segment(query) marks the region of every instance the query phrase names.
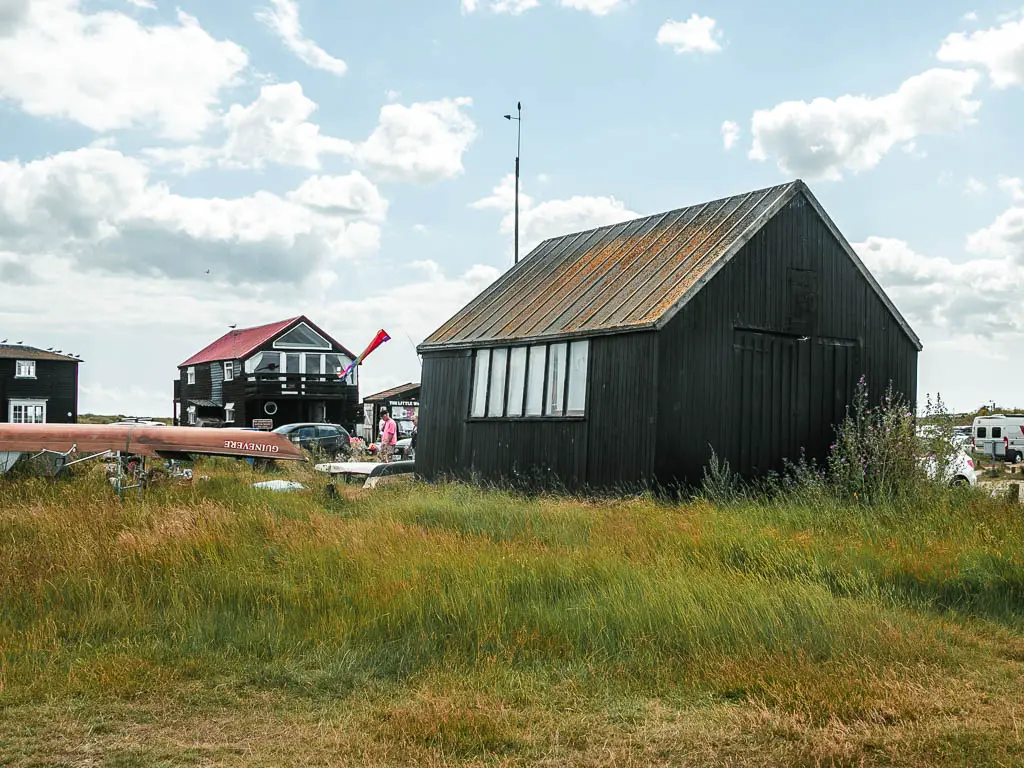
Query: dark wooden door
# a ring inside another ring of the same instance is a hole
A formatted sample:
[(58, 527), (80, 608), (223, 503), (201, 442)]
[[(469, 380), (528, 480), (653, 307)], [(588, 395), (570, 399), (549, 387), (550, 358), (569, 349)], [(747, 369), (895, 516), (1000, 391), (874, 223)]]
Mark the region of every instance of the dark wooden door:
[(739, 416), (731, 450), (726, 452), (734, 469), (745, 475), (758, 475), (783, 468), (784, 460), (797, 461), (803, 448), (808, 458), (824, 460), (833, 436), (833, 425), (842, 419), (847, 404), (851, 400), (856, 379), (858, 348), (856, 341), (840, 339), (815, 339), (803, 336), (737, 329), (734, 340), (735, 368), (735, 404)]

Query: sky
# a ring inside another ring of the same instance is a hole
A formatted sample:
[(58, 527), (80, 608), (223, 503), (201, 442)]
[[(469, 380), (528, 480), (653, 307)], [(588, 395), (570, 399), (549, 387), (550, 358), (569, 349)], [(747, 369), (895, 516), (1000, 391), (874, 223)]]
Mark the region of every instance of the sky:
[(80, 354), (80, 411), (167, 417), (177, 365), (226, 331), (304, 314), (356, 353), (383, 327), (393, 337), (361, 366), (362, 394), (420, 378), (416, 345), (512, 264), (515, 124), (502, 118), (522, 102), (521, 254), (545, 238), (803, 178), (922, 339), (918, 397), (938, 393), (952, 408), (966, 410), (990, 401), (1019, 406), (1018, 384), (1024, 375), (1024, 95), (1024, 9), (1012, 3), (923, 1), (838, 3), (648, 0), (217, 0), (0, 0), (0, 338)]

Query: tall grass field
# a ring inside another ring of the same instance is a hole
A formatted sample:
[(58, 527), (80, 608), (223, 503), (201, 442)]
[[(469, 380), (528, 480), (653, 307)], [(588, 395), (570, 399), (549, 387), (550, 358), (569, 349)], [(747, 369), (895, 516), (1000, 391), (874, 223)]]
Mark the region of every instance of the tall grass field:
[(307, 468), (281, 470), (308, 485), (304, 492), (273, 493), (249, 487), (265, 477), (240, 462), (217, 460), (198, 465), (194, 482), (158, 486), (119, 502), (97, 467), (60, 479), (0, 478), (0, 766), (641, 765), (1015, 765), (1024, 763), (1024, 543), (1020, 507), (969, 491), (939, 491), (897, 504), (868, 506), (823, 495), (671, 503), (643, 497), (599, 502), (402, 482), (365, 492), (354, 485), (333, 498)]

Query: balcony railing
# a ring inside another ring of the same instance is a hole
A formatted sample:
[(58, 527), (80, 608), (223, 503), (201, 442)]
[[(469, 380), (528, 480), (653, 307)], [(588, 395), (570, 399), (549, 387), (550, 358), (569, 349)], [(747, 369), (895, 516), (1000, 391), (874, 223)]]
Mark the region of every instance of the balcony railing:
[(324, 398), (341, 398), (351, 391), (352, 386), (333, 375), (317, 374), (282, 374), (258, 373), (256, 374), (243, 374), (240, 378), (245, 379), (245, 397), (275, 396), (274, 397), (302, 396)]

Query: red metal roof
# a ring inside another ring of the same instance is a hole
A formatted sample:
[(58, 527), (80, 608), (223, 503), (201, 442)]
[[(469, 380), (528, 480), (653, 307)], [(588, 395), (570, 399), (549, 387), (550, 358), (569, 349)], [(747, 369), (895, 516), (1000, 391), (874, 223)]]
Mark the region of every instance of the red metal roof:
[(178, 366), (183, 367), (209, 362), (235, 359), (244, 357), (257, 348), (265, 343), (297, 321), (305, 318), (301, 316), (269, 324), (245, 329), (235, 329), (224, 335)]

